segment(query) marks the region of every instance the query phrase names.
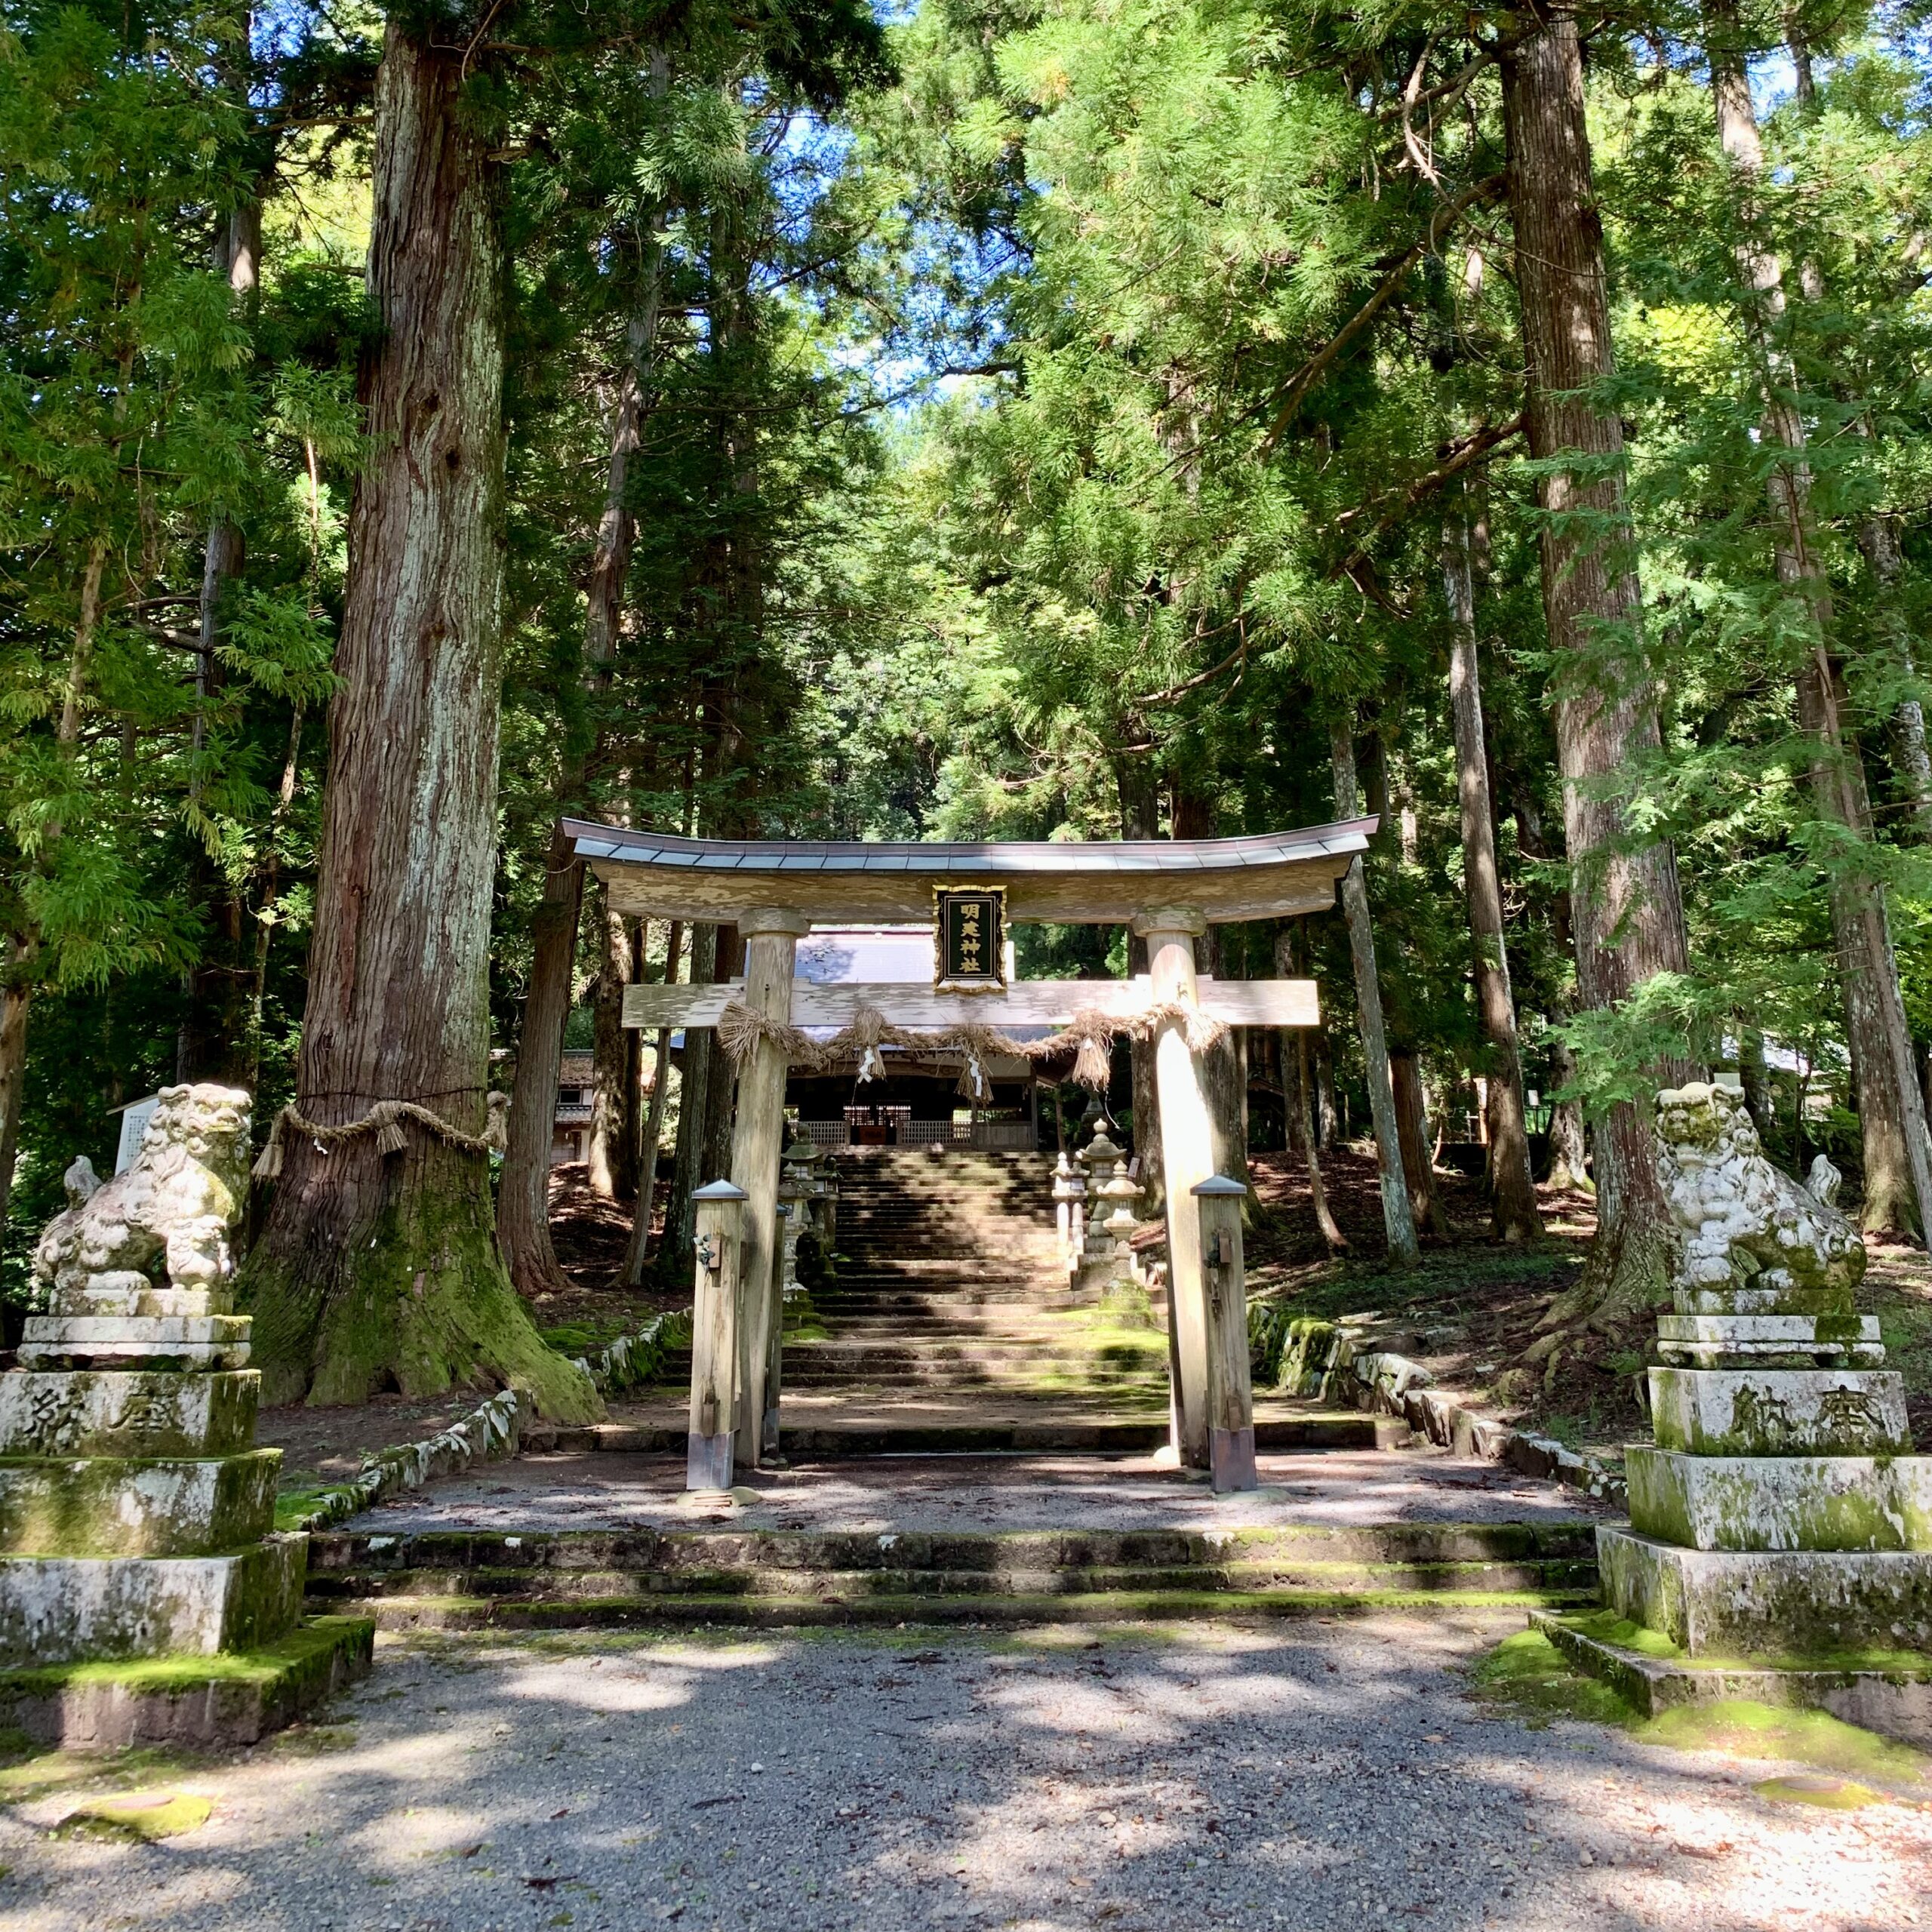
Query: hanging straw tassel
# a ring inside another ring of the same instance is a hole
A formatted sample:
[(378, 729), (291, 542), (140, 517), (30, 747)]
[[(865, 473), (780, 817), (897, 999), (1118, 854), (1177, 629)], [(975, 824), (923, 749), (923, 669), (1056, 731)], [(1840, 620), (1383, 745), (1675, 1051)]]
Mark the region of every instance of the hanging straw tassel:
[(371, 1110), (370, 1119), (374, 1126), (378, 1153), (385, 1158), (405, 1152), (408, 1143), (399, 1118), (399, 1110), (394, 1103), (381, 1103)]
[(504, 1154), (508, 1149), (510, 1095), (500, 1090), (491, 1090), (486, 1097), (487, 1115), (485, 1130), (482, 1137), (485, 1147), (490, 1152)]
[(1076, 1083), (1096, 1092), (1104, 1091), (1110, 1082), (1112, 1035), (1088, 1031), (1080, 1038), (1072, 1075)]
[(278, 1111), (272, 1121), (266, 1141), (251, 1171), (254, 1180), (266, 1183), (278, 1179), (283, 1168), (286, 1109)]

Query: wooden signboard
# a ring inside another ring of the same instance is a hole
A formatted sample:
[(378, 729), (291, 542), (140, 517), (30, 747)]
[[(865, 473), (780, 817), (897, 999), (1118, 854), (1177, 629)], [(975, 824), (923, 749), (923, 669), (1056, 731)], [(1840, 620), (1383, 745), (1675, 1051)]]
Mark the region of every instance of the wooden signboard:
[(936, 889), (935, 893), (935, 992), (954, 994), (997, 992), (1004, 989), (1004, 892), (999, 889)]

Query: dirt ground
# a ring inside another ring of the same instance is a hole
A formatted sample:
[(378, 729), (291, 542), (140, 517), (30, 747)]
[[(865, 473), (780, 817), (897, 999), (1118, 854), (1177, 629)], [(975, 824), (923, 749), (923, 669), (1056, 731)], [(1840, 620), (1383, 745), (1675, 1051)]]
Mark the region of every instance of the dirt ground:
[[(1424, 1932), (1900, 1932), (1927, 1919), (1932, 1829), (1922, 1759), (1840, 1725), (1690, 1737), (1502, 1700), (1487, 1681), (1521, 1619), (1447, 1612), (1281, 1625), (998, 1632), (774, 1633), (748, 1639), (580, 1633), (383, 1641), (375, 1674), (315, 1723), (227, 1758), (31, 1759), (0, 1771), (0, 1921), (13, 1932), (620, 1932), (669, 1924), (697, 1932), (1349, 1932), (1398, 1924)], [(173, 1801), (188, 1829), (152, 1844), (85, 1821), (112, 1792)]]

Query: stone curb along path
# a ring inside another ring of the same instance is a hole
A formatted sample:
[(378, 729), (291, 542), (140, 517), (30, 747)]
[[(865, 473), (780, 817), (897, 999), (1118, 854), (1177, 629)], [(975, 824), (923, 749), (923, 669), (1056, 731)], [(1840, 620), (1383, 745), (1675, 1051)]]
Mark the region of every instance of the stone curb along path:
[[(536, 1413), (528, 1392), (512, 1388), (491, 1397), (465, 1419), (427, 1438), (368, 1453), (361, 1472), (351, 1481), (317, 1492), (289, 1526), (309, 1532), (330, 1528), (391, 1497), (485, 1463), (515, 1457)], [(621, 1337), (593, 1356), (575, 1359), (590, 1375), (600, 1393), (608, 1394), (653, 1380), (667, 1351), (677, 1345), (690, 1318), (688, 1312), (660, 1315), (633, 1334)]]
[(1402, 1418), (1416, 1434), (1461, 1457), (1503, 1463), (1524, 1475), (1557, 1482), (1627, 1509), (1629, 1490), (1623, 1473), (1600, 1457), (1585, 1454), (1484, 1413), (1465, 1394), (1435, 1387), (1431, 1371), (1410, 1358), (1393, 1352), (1361, 1350), (1344, 1325), (1315, 1318), (1290, 1318), (1278, 1304), (1257, 1303), (1251, 1315), (1251, 1341), (1258, 1353), (1257, 1387), (1266, 1369), (1282, 1394), (1318, 1395), (1323, 1401)]

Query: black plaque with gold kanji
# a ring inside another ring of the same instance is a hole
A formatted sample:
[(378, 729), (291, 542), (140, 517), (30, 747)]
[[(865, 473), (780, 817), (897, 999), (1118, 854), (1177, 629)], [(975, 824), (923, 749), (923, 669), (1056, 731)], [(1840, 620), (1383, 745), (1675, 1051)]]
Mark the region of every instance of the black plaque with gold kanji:
[(936, 991), (955, 992), (1004, 989), (1004, 894), (997, 889), (941, 889), (936, 892)]

